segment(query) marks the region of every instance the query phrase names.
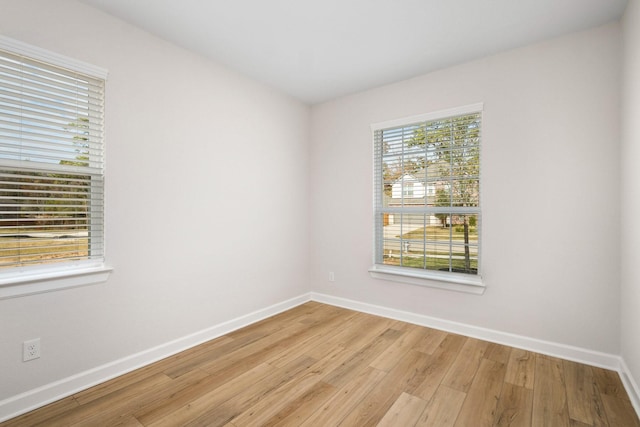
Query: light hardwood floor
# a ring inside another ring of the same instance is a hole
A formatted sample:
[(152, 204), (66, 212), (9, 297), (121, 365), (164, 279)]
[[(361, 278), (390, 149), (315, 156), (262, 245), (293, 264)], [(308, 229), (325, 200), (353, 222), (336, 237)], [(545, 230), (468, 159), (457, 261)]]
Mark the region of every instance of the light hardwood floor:
[(509, 426), (640, 426), (639, 421), (617, 374), (610, 371), (406, 323), (311, 302), (79, 393), (4, 423), (0, 426), (224, 426), (231, 427), (284, 425), (291, 426)]

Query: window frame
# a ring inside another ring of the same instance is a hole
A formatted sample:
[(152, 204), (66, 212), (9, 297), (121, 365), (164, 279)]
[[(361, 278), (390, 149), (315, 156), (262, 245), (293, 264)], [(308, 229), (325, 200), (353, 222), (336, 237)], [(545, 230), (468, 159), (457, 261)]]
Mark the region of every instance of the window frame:
[[(28, 266), (8, 267), (0, 271), (0, 299), (10, 298), (93, 284), (102, 283), (106, 281), (112, 269), (105, 264), (106, 242), (102, 244), (102, 257), (95, 259), (85, 259), (65, 261), (57, 263), (45, 263)], [(36, 61), (41, 62), (46, 66), (52, 66), (65, 69), (71, 72), (86, 75), (106, 82), (108, 73), (106, 69), (99, 67), (0, 35), (0, 49), (17, 56), (21, 56)], [(26, 170), (46, 172), (44, 167), (29, 168), (17, 161), (7, 160), (0, 160), (0, 164), (12, 170)], [(101, 182), (101, 201), (104, 209), (105, 196), (104, 191), (105, 177), (104, 160), (101, 173), (95, 175)], [(103, 134), (102, 141), (102, 147), (103, 158), (105, 152)], [(100, 239), (104, 242), (105, 234), (104, 227)], [(104, 225), (104, 210), (101, 219)], [(103, 91), (102, 98), (103, 103), (105, 95)], [(104, 118), (102, 124), (104, 130)]]
[[(382, 198), (382, 167), (375, 162), (380, 160), (378, 156), (379, 145), (375, 140), (376, 132), (420, 123), (449, 118), (475, 113), (480, 113), (481, 130), (483, 125), (483, 103), (475, 103), (459, 107), (441, 110), (429, 113), (376, 123), (370, 126), (374, 143), (373, 164), (373, 219), (374, 223), (373, 232), (373, 266), (369, 269), (370, 277), (391, 281), (476, 294), (484, 294), (485, 286), (481, 273), (481, 247), (482, 243), (481, 228), (482, 207), (480, 201), (482, 195), (478, 193), (478, 207), (475, 208), (478, 219), (477, 231), (478, 235), (478, 251), (477, 274), (470, 274), (390, 265), (381, 263), (379, 251), (383, 251), (383, 243), (379, 240), (384, 238), (382, 229), (383, 225), (382, 214), (384, 209)], [(480, 193), (482, 188), (482, 168), (480, 165), (479, 183)], [(482, 136), (478, 147), (482, 151)]]

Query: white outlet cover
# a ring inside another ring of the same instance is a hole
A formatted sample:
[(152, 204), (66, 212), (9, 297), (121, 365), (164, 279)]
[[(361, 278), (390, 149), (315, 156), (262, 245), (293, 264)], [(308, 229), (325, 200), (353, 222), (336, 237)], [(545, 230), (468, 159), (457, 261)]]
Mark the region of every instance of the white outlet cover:
[(23, 361), (27, 361), (35, 359), (40, 358), (40, 338), (26, 341), (23, 342)]

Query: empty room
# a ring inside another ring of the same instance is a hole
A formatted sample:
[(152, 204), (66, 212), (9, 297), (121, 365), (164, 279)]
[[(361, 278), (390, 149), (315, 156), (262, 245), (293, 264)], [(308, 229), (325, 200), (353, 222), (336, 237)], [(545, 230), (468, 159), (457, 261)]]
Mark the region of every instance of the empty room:
[(640, 145), (640, 0), (210, 0), (0, 0), (0, 425), (5, 426), (491, 426), (640, 426), (640, 268)]

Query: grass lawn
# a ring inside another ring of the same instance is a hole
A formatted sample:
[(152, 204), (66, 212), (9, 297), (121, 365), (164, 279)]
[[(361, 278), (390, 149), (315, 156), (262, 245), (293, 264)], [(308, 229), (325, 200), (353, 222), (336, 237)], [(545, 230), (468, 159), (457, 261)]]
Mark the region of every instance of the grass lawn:
[[(465, 268), (465, 255), (463, 250), (464, 240), (464, 229), (462, 225), (455, 225), (451, 228), (438, 226), (421, 227), (395, 237), (412, 243), (411, 249), (407, 252), (403, 252), (401, 258), (400, 240), (397, 241), (397, 245), (385, 246), (383, 263), (387, 265), (403, 266), (431, 270), (449, 271), (464, 272)], [(476, 227), (469, 227), (470, 263), (471, 273), (476, 274), (478, 265), (477, 258), (477, 246), (478, 239)], [(428, 243), (425, 251), (419, 250), (410, 250), (416, 247), (422, 247), (425, 236), (428, 242), (440, 247), (438, 251), (434, 246), (430, 251)], [(459, 249), (453, 252), (443, 251), (443, 246), (448, 246), (450, 241), (455, 244), (454, 249)]]
[(80, 258), (88, 256), (88, 237), (72, 238), (26, 238), (4, 237), (0, 237), (0, 268), (5, 267), (14, 267), (18, 265), (27, 265), (44, 261), (45, 260), (53, 261), (59, 258)]
[[(464, 241), (464, 235), (463, 226), (459, 225), (455, 225), (451, 228), (438, 226), (431, 226), (418, 228), (404, 234), (395, 236), (404, 240), (422, 240), (426, 234), (428, 240), (448, 241), (451, 231), (451, 238), (454, 240)], [(478, 238), (477, 233), (477, 227), (469, 227), (469, 243), (477, 243)]]
[[(422, 255), (404, 254), (402, 258), (402, 264), (400, 264), (400, 256), (390, 256), (385, 255), (383, 262), (385, 265), (389, 265), (409, 267), (424, 269), (425, 267), (425, 260)], [(449, 261), (448, 254), (441, 254), (444, 256), (435, 258), (429, 255), (435, 255), (429, 252), (426, 257), (426, 270), (433, 270), (448, 271), (450, 266)], [(451, 267), (453, 271), (463, 272), (465, 268), (464, 254), (453, 253), (456, 258), (451, 259)], [(471, 273), (477, 273), (477, 259), (472, 258), (470, 261)]]

